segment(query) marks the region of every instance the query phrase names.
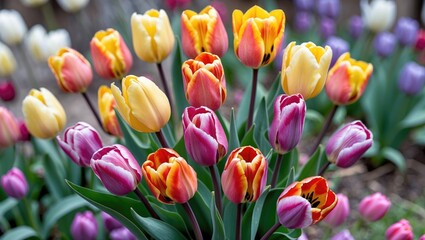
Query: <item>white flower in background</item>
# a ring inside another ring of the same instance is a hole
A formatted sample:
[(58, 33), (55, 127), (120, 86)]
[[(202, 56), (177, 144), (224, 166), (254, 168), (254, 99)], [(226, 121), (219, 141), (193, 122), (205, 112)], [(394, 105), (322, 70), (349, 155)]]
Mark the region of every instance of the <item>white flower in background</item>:
[(48, 34), (45, 29), (42, 25), (34, 25), (30, 30), (27, 37), (26, 42), (26, 46), (31, 55), (36, 61), (40, 61), (45, 62), (51, 55), (55, 55), (58, 50), (63, 47), (70, 47), (71, 43), (69, 33), (64, 29), (59, 29), (51, 31)]
[(4, 44), (0, 42), (0, 77), (6, 77), (11, 75), (16, 69), (16, 60), (12, 52), (9, 47)]
[(86, 7), (89, 2), (89, 0), (57, 0), (57, 2), (64, 11), (73, 13), (78, 11), (85, 7)]
[(21, 0), (21, 3), (26, 6), (29, 7), (35, 7), (40, 6), (46, 3), (49, 0)]
[(396, 2), (392, 0), (372, 0), (370, 4), (368, 0), (361, 0), (360, 4), (362, 15), (363, 20), (366, 27), (374, 32), (378, 32), (385, 31), (391, 28), (395, 21), (396, 17), (396, 13), (397, 9)]
[(4, 10), (0, 10), (0, 39), (6, 43), (6, 44), (13, 45), (19, 44), (22, 40), (27, 31), (27, 27), (20, 13), (14, 10), (2, 9)]

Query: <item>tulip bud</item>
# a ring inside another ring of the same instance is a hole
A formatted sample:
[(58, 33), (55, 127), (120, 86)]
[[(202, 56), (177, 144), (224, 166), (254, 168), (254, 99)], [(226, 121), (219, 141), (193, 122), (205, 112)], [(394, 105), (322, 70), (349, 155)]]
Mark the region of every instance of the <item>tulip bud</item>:
[(365, 25), (369, 29), (374, 32), (378, 32), (385, 31), (391, 28), (395, 20), (396, 16), (396, 9), (397, 7), (395, 2), (391, 0), (374, 0), (369, 3), (369, 0), (361, 0), (360, 5), (362, 14), (362, 18)]
[(103, 31), (103, 30), (96, 32), (90, 43), (90, 50), (93, 60), (94, 67), (98, 75), (105, 79), (115, 80), (123, 78), (125, 74), (127, 74), (131, 67), (133, 63), (133, 61), (131, 53), (119, 32), (111, 28), (106, 29), (108, 30)]
[(115, 144), (110, 146), (106, 146), (100, 149), (93, 154), (90, 165), (96, 175), (104, 185), (108, 191), (116, 195), (125, 195), (132, 191), (134, 191), (141, 180), (142, 176), (140, 167), (137, 161), (128, 149), (122, 145), (118, 144)]
[(48, 2), (50, 0), (21, 0), (21, 3), (26, 6), (29, 7), (38, 7)]
[(332, 227), (335, 228), (339, 226), (344, 223), (344, 222), (347, 218), (349, 216), (350, 210), (349, 202), (347, 196), (341, 193), (336, 195), (338, 196), (337, 197), (338, 201), (334, 208), (323, 220), (326, 223)]
[(4, 190), (8, 196), (17, 199), (21, 199), (25, 197), (25, 196), (28, 192), (28, 184), (26, 179), (25, 176), (21, 170), (15, 167), (11, 168), (6, 174), (1, 177), (1, 184)]
[(4, 107), (0, 106), (0, 149), (9, 147), (16, 143), (19, 139), (20, 135), (20, 129), (17, 120), (11, 111)]
[(119, 137), (123, 136), (117, 117), (114, 109), (116, 106), (116, 102), (110, 88), (103, 85), (98, 88), (98, 107), (103, 128), (106, 132), (114, 136)]
[(142, 60), (151, 63), (160, 63), (170, 54), (174, 47), (175, 40), (173, 31), (170, 24), (167, 14), (164, 10), (158, 10), (152, 9), (145, 12), (143, 15), (135, 13), (134, 12), (131, 18), (131, 23), (133, 46), (137, 56)]
[(77, 213), (74, 218), (71, 227), (71, 234), (73, 238), (73, 239), (77, 239), (92, 240), (96, 239), (98, 232), (98, 227), (96, 219), (91, 211), (86, 211), (81, 213)]
[(72, 161), (78, 165), (84, 167), (89, 167), (91, 159), (94, 153), (98, 150), (103, 147), (102, 141), (98, 132), (90, 125), (84, 122), (79, 122), (74, 125), (66, 129), (64, 133), (63, 140), (58, 136), (56, 137), (59, 145)]
[(59, 86), (62, 91), (70, 93), (85, 92), (89, 85), (91, 84), (93, 76), (91, 66), (87, 59), (82, 55), (78, 52), (73, 49), (69, 48), (62, 48), (54, 55), (49, 57), (48, 64), (56, 79)]
[(420, 29), (418, 32), (415, 43), (415, 50), (420, 51), (424, 50), (425, 48), (425, 31), (424, 29)]
[(4, 44), (0, 42), (0, 77), (9, 76), (16, 70), (16, 64), (17, 66), (16, 60), (12, 52), (9, 47)]
[(419, 30), (419, 23), (414, 19), (406, 17), (401, 17), (398, 21), (394, 30), (394, 32), (400, 44), (404, 46), (410, 46), (414, 44)]
[(418, 240), (425, 240), (425, 234), (421, 236), (420, 236)]
[(317, 96), (322, 90), (325, 84), (328, 71), (332, 57), (332, 49), (328, 46), (324, 47), (316, 46), (313, 42), (304, 43), (300, 45), (295, 45), (295, 42), (291, 42), (285, 49), (282, 65), (281, 83), (283, 89), (286, 94), (291, 95), (299, 93), (303, 96), (305, 100)]
[(57, 2), (64, 11), (68, 12), (73, 13), (77, 12), (83, 8), (86, 7), (89, 2), (89, 0), (58, 0)]
[(187, 152), (195, 162), (203, 166), (214, 166), (226, 154), (228, 145), (227, 139), (221, 124), (215, 113), (207, 107), (201, 107), (197, 108), (191, 107), (187, 107), (184, 111), (182, 117), (184, 140)]
[(153, 195), (162, 203), (171, 204), (175, 202), (180, 203), (185, 203), (194, 196), (197, 190), (197, 175), (193, 168), (176, 152), (174, 150), (167, 148), (161, 148), (153, 153), (149, 154), (142, 166), (142, 171), (148, 186)]
[(330, 162), (342, 168), (347, 168), (351, 166), (356, 163), (365, 152), (372, 146), (373, 140), (373, 134), (361, 121), (357, 120), (347, 124), (342, 127), (333, 134), (329, 139), (325, 150), (327, 155)]
[(0, 83), (0, 97), (3, 101), (7, 102), (11, 101), (15, 99), (16, 93), (14, 85), (12, 81), (5, 81)]
[(125, 227), (120, 227), (122, 228), (115, 229), (112, 231), (111, 231), (109, 236), (111, 240), (137, 240), (136, 236), (130, 231)]
[(25, 142), (26, 141), (30, 141), (31, 137), (31, 136), (27, 128), (24, 120), (18, 119), (18, 124), (20, 131), (20, 136), (18, 140), (21, 141)]
[(361, 216), (368, 221), (372, 222), (377, 221), (383, 217), (386, 214), (389, 209), (391, 205), (391, 203), (388, 198), (384, 195), (378, 192), (377, 192), (362, 199), (360, 203), (359, 202), (358, 210)]
[(421, 93), (425, 83), (425, 68), (415, 62), (411, 61), (411, 62), (406, 63), (401, 70), (399, 76), (398, 81), (398, 85), (400, 90), (407, 95), (409, 95), (413, 96), (418, 94)]
[(336, 28), (336, 24), (334, 19), (329, 18), (325, 17), (326, 18), (322, 18), (320, 22), (320, 34), (323, 39), (327, 39), (335, 34)]
[(376, 35), (376, 36), (373, 43), (375, 51), (376, 51), (377, 55), (383, 58), (387, 58), (388, 57), (394, 52), (397, 42), (396, 36), (392, 33), (388, 32), (381, 32)]
[(355, 238), (353, 237), (348, 229), (345, 229), (341, 231), (332, 237), (331, 240), (355, 240)]
[(232, 22), (234, 38), (234, 52), (237, 57), (245, 66), (257, 69), (268, 64), (273, 61), (282, 43), (284, 34), (285, 24), (285, 14), (280, 8), (269, 12), (256, 5), (244, 13), (238, 9), (233, 11), (232, 18)]
[(290, 151), (297, 146), (301, 138), (303, 130), (305, 118), (306, 108), (306, 104), (301, 94), (288, 95), (282, 94), (275, 99), (274, 104), (274, 115), (269, 131), (269, 141), (272, 146), (277, 153), (282, 154)]
[(331, 18), (332, 19), (336, 19), (338, 16), (340, 12), (340, 0), (319, 0), (321, 1), (317, 1), (317, 11), (321, 17)]
[(109, 232), (111, 232), (116, 229), (122, 228), (123, 226), (120, 222), (107, 213), (105, 212), (101, 212), (101, 216), (106, 230)]
[(320, 221), (328, 215), (333, 210), (337, 203), (338, 199), (334, 192), (330, 190), (326, 180), (322, 177), (318, 176), (314, 176), (305, 179), (299, 182), (295, 182), (286, 187), (285, 189), (279, 197), (277, 203), (277, 213), (279, 221), (284, 227), (292, 229), (297, 228), (304, 228)]
[(27, 31), (27, 27), (20, 13), (16, 10), (12, 10), (2, 9), (0, 12), (0, 39), (4, 42), (9, 45), (15, 45), (20, 44)]
[(218, 56), (207, 52), (203, 52), (194, 59), (190, 59), (184, 62), (182, 66), (182, 71), (184, 87), (186, 98), (190, 105), (196, 107), (205, 106), (215, 111), (215, 110), (219, 109), (226, 99), (227, 93), (225, 76), (223, 67), (219, 57)]
[(294, 2), (295, 8), (297, 9), (297, 13), (299, 11), (312, 11), (315, 6), (315, 0), (295, 0)]
[(386, 240), (413, 240), (414, 238), (414, 234), (412, 230), (412, 228), (408, 220), (405, 219), (401, 219), (401, 220), (393, 224), (386, 230), (385, 235)]
[(226, 30), (219, 14), (215, 8), (210, 5), (206, 7), (198, 14), (194, 11), (188, 10), (183, 11), (181, 16), (182, 42), (182, 49), (189, 58), (194, 58), (203, 52), (209, 52), (217, 55), (221, 57), (226, 53), (228, 46), (228, 39)]
[(361, 17), (357, 15), (350, 17), (349, 24), (349, 33), (352, 38), (357, 39), (360, 37), (364, 30), (364, 25), (363, 21)]
[[(305, 33), (309, 31), (311, 27), (313, 22), (313, 18), (311, 13), (307, 12), (296, 12), (295, 16), (294, 25), (295, 30), (300, 33)], [(280, 58), (281, 61), (282, 56), (276, 56), (276, 61)], [(281, 64), (279, 67), (280, 68)]]
[(358, 100), (362, 95), (366, 87), (373, 70), (372, 64), (361, 61), (358, 61), (350, 57), (350, 54), (347, 52), (340, 56), (335, 64), (329, 71), (326, 86), (326, 91), (327, 95), (331, 101), (335, 104), (340, 105), (345, 105), (350, 104)]
[(230, 201), (236, 204), (247, 202), (255, 202), (263, 192), (267, 179), (268, 162), (259, 149), (250, 146), (238, 147), (230, 153), (223, 171), (221, 178), (222, 188), (224, 193)]
[(41, 88), (40, 90), (32, 89), (29, 93), (24, 99), (22, 105), (22, 109), (26, 125), (30, 133), (34, 136), (40, 138), (47, 139), (55, 137), (62, 130), (66, 123), (66, 115), (64, 110), (61, 104), (51, 92), (45, 88)]
[(133, 75), (128, 75), (122, 81), (122, 91), (112, 83), (111, 87), (112, 93), (117, 103), (117, 109), (126, 122), (134, 129), (141, 132), (151, 133), (152, 132), (158, 132), (168, 121), (171, 115), (171, 107), (167, 97), (164, 92), (162, 92), (154, 82), (145, 77), (137, 77)]
[(349, 52), (349, 45), (347, 41), (339, 37), (331, 36), (332, 37), (328, 38), (325, 44), (325, 45), (329, 46), (332, 50), (332, 58), (330, 66), (332, 67), (336, 62), (339, 57), (343, 54), (347, 52)]

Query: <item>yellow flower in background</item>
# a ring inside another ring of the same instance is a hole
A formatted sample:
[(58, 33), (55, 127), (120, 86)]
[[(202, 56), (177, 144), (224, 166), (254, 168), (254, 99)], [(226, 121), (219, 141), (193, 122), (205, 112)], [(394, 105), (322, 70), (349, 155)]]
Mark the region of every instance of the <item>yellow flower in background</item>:
[(339, 105), (343, 105), (350, 104), (356, 101), (360, 98), (364, 91), (366, 87), (370, 77), (373, 71), (373, 65), (369, 63), (362, 61), (358, 61), (350, 57), (350, 53), (347, 52), (339, 57), (337, 61), (333, 67), (329, 70), (328, 77), (326, 85), (326, 91), (327, 95), (332, 102)]
[(163, 10), (158, 10), (152, 9), (145, 12), (143, 15), (135, 13), (134, 12), (131, 18), (131, 22), (133, 46), (137, 56), (142, 60), (151, 63), (160, 63), (170, 54), (173, 49), (175, 41), (174, 36), (167, 13)]
[(118, 137), (122, 137), (122, 132), (120, 127), (118, 121), (116, 114), (114, 110), (116, 103), (114, 97), (110, 88), (103, 85), (98, 88), (98, 107), (103, 128), (106, 132), (110, 134)]
[(135, 130), (146, 133), (157, 132), (168, 122), (171, 114), (171, 107), (168, 99), (164, 92), (163, 93), (154, 82), (145, 77), (137, 77), (133, 75), (128, 75), (122, 81), (122, 91), (112, 82), (111, 87), (112, 93), (117, 103), (117, 109), (126, 122)]
[(12, 52), (9, 47), (4, 44), (0, 42), (0, 77), (4, 77), (9, 76), (16, 70), (16, 64), (17, 66), (16, 60)]
[(67, 12), (73, 13), (77, 12), (83, 8), (86, 7), (89, 2), (89, 0), (57, 0), (57, 2), (62, 9)]
[(59, 132), (63, 129), (66, 123), (66, 115), (64, 110), (61, 104), (56, 98), (48, 89), (44, 88), (40, 88), (40, 90), (32, 89), (29, 93), (24, 99), (22, 105), (22, 109), (25, 121), (26, 126), (31, 134), (32, 135), (38, 138), (48, 139), (51, 138), (56, 137)]
[(18, 11), (14, 10), (2, 9), (0, 12), (0, 39), (4, 42), (9, 45), (16, 45), (21, 43), (24, 37), (27, 32), (27, 27), (22, 16)]
[(305, 100), (317, 96), (322, 90), (325, 85), (328, 71), (332, 57), (332, 49), (328, 46), (324, 47), (318, 46), (311, 42), (304, 43), (297, 46), (295, 42), (291, 42), (285, 49), (282, 62), (281, 81), (282, 87), (285, 93), (289, 95), (300, 93), (302, 94)]
[(276, 55), (279, 50), (283, 40), (285, 25), (285, 15), (282, 10), (278, 9), (268, 12), (262, 8), (255, 5), (248, 10), (245, 14), (239, 10), (233, 10), (232, 19), (234, 39), (234, 48), (235, 54), (242, 63), (247, 66), (256, 69), (266, 65), (273, 61)]

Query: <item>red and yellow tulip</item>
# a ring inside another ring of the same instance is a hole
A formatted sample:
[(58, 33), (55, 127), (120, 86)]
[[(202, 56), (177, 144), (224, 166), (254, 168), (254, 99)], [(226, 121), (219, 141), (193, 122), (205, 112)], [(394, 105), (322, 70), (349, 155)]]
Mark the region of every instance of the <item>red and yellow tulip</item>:
[(116, 107), (116, 102), (113, 96), (111, 89), (105, 85), (99, 87), (98, 94), (98, 106), (101, 120), (103, 128), (106, 132), (114, 136), (118, 137), (122, 137), (122, 132), (120, 127), (118, 121), (114, 108)]

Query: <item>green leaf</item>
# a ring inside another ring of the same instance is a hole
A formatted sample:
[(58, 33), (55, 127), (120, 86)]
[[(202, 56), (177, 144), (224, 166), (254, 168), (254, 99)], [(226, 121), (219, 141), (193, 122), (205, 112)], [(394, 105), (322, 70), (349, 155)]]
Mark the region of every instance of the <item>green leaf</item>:
[(318, 112), (314, 110), (309, 109), (306, 113), (303, 134), (304, 137), (309, 136), (313, 136), (317, 134), (319, 132), (323, 125), (324, 119), (322, 115)]
[(0, 149), (0, 157), (1, 161), (0, 168), (0, 176), (2, 176), (3, 175), (13, 167), (15, 160), (15, 149), (14, 147), (10, 147), (5, 149)]
[(224, 224), (223, 226), (223, 221), (216, 207), (215, 200), (215, 194), (216, 193), (212, 192), (211, 200), (209, 205), (210, 209), (213, 227), (213, 234), (211, 239), (216, 240), (226, 239), (225, 235)]
[(66, 186), (64, 181), (65, 177), (63, 172), (59, 171), (58, 170), (59, 166), (64, 166), (57, 159), (55, 160), (51, 159), (51, 155), (45, 155), (41, 157), (41, 158), (44, 170), (45, 170), (45, 179), (47, 186), (47, 187), (52, 195), (56, 201), (60, 200), (68, 191), (66, 190), (69, 190)]
[(269, 122), (266, 104), (266, 99), (267, 98), (263, 97), (257, 109), (254, 122), (255, 122), (256, 126), (254, 129), (254, 140), (259, 148), (261, 152), (263, 152), (264, 153), (268, 151), (272, 148), (266, 136), (269, 126)]
[[(251, 95), (252, 81), (249, 81), (249, 83), (246, 88), (243, 95), (242, 99), (239, 105), (238, 111), (236, 117), (237, 123), (236, 121), (237, 126), (236, 127), (237, 129), (241, 128), (243, 123), (246, 122), (247, 116), (248, 116), (250, 100)], [(245, 119), (245, 121), (242, 120)]]
[(74, 195), (69, 196), (62, 199), (54, 205), (50, 207), (49, 208), (46, 213), (44, 217), (43, 229), (42, 230), (41, 234), (43, 239), (47, 239), (48, 238), (50, 229), (56, 224), (59, 219), (73, 211), (88, 205), (87, 201), (86, 201), (82, 198), (79, 196), (74, 194)]
[(119, 221), (126, 227), (139, 239), (147, 239), (140, 226), (133, 221), (133, 217), (131, 212), (131, 208), (135, 210), (138, 214), (142, 214), (145, 216), (149, 216), (148, 212), (140, 202), (132, 198), (116, 196), (96, 191), (76, 185), (71, 182), (66, 180), (66, 182), (71, 188), (74, 191), (83, 198), (101, 210), (106, 212)]
[(229, 140), (229, 144), (228, 148), (229, 148), (228, 154), (234, 149), (238, 148), (240, 145), (239, 139), (238, 136), (237, 125), (235, 117), (234, 108), (232, 108), (231, 113), (230, 121)]
[(407, 115), (401, 122), (400, 124), (402, 128), (411, 128), (419, 126), (425, 124), (425, 97), (421, 97), (423, 98), (418, 102), (416, 104)]
[(187, 228), (182, 217), (177, 213), (172, 211), (167, 210), (162, 206), (156, 205), (158, 204), (151, 203), (151, 205), (162, 221), (166, 222), (173, 223), (173, 225), (177, 230), (181, 232), (185, 232), (189, 233)]
[(166, 222), (150, 217), (143, 217), (141, 216), (136, 212), (132, 209), (131, 208), (131, 212), (135, 220), (142, 226), (144, 230), (154, 238), (160, 240), (185, 240), (186, 238), (185, 236), (181, 234), (178, 230), (171, 225)]
[(274, 232), (270, 238), (270, 240), (274, 239), (279, 240), (294, 240), (298, 239), (301, 235), (302, 233), (301, 229), (287, 229), (283, 227), (280, 227), (279, 229)]
[(265, 201), (270, 190), (270, 185), (266, 187), (261, 195), (256, 202), (253, 211), (251, 223), (251, 240), (255, 240), (256, 235), (259, 224), (260, 226), (260, 221), (263, 208)]
[(247, 133), (246, 133), (241, 142), (241, 146), (248, 146), (248, 145), (252, 146), (256, 148), (258, 148), (258, 146), (255, 140), (254, 139), (254, 129), (256, 128), (256, 124), (253, 124), (252, 126)]
[(390, 147), (386, 147), (382, 149), (382, 153), (385, 158), (395, 164), (397, 167), (401, 172), (405, 172), (406, 168), (406, 161), (404, 157), (401, 152), (396, 149)]
[(27, 226), (19, 226), (21, 227), (17, 227), (6, 232), (0, 239), (1, 240), (19, 240), (28, 239), (32, 237), (36, 237), (37, 235), (36, 231), (31, 228)]
[(281, 86), (280, 75), (280, 71), (279, 73), (273, 83), (273, 84), (269, 90), (268, 94), (266, 94), (267, 111), (269, 115), (268, 114), (269, 119), (272, 118), (273, 118), (274, 112), (274, 102), (277, 97), (281, 94), (283, 94), (283, 91)]
[(319, 146), (315, 153), (312, 156), (308, 161), (302, 168), (298, 174), (296, 178), (297, 180), (301, 180), (311, 176), (316, 176), (318, 173), (321, 167), (327, 162), (327, 158), (322, 146)]
[(258, 225), (257, 233), (256, 236), (262, 236), (277, 222), (276, 205), (278, 197), (279, 197), (283, 190), (282, 188), (274, 188), (269, 191), (265, 198), (263, 205), (264, 206), (261, 211), (260, 223), (262, 223)]
[(171, 106), (176, 108), (176, 114), (180, 117), (184, 110), (188, 105), (185, 95), (182, 74), (182, 70), (181, 70), (183, 62), (182, 60), (182, 56), (181, 43), (178, 37), (176, 36), (177, 47), (175, 53), (172, 66), (172, 84), (173, 82), (172, 87), (174, 94), (175, 106)]
[(290, 177), (294, 178), (293, 174), (291, 177), (291, 173), (294, 174), (296, 169), (298, 168), (298, 162), (299, 156), (298, 151), (296, 148), (291, 151), (285, 154), (281, 160), (282, 162), (279, 175), (281, 180), (278, 180), (278, 184), (275, 186), (279, 187), (283, 187), (287, 185), (283, 185), (287, 183)]
[(223, 220), (226, 234), (228, 239), (234, 239), (235, 237), (236, 231), (236, 222), (237, 208), (236, 204), (233, 203), (226, 198), (223, 202), (224, 209), (223, 214)]
[(1, 202), (0, 205), (0, 217), (2, 217), (11, 209), (16, 206), (19, 202), (18, 200), (11, 198), (7, 198)]

